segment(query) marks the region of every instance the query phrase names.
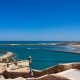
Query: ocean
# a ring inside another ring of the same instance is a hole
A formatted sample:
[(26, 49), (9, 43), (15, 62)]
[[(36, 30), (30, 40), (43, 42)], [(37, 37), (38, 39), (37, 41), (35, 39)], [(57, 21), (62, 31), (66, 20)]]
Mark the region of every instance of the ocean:
[(14, 52), (12, 53), (16, 54), (16, 57), (14, 58), (21, 60), (27, 60), (30, 55), (32, 58), (32, 68), (41, 70), (49, 67), (54, 66), (58, 64), (66, 63), (75, 62), (80, 62), (80, 54), (75, 54), (64, 52), (55, 52), (52, 50), (66, 50), (75, 49), (71, 47), (59, 46), (55, 46), (55, 44), (58, 44), (63, 42), (57, 41), (0, 41), (0, 50), (9, 51)]

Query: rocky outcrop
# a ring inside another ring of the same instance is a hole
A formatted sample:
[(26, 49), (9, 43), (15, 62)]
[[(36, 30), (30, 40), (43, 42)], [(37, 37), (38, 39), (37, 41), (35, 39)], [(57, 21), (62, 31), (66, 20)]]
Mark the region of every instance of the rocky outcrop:
[(2, 75), (6, 78), (13, 78), (22, 77), (26, 78), (30, 77), (30, 69), (28, 60), (23, 60), (25, 61), (16, 61), (16, 65), (13, 61), (13, 63), (0, 63), (0, 75)]
[(14, 59), (11, 59), (16, 55), (11, 52), (6, 52), (4, 55), (0, 56), (0, 62), (10, 62)]

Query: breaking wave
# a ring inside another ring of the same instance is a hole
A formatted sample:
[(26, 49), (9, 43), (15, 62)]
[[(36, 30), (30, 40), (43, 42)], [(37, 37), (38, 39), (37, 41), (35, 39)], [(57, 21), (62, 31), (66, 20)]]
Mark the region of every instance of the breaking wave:
[(55, 46), (57, 44), (55, 43), (37, 43), (33, 44), (0, 44), (1, 45), (5, 46), (3, 45), (8, 46), (34, 46), (34, 45), (38, 46), (42, 45), (43, 46), (51, 45)]

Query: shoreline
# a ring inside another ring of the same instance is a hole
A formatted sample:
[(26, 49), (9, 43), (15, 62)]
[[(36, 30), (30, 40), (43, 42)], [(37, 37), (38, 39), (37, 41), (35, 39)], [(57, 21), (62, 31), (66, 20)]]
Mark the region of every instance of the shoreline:
[[(14, 61), (13, 59), (11, 62), (12, 57), (14, 57), (12, 52), (7, 52), (6, 54), (1, 57), (2, 58), (2, 62), (0, 62), (0, 75), (1, 77), (2, 75), (1, 80), (21, 80), (19, 79), (27, 80), (25, 79), (30, 80), (54, 80), (52, 79), (61, 80), (71, 80), (69, 79), (73, 80), (74, 79), (77, 78), (75, 76), (80, 74), (80, 62), (69, 63), (59, 64), (42, 70), (31, 69), (30, 67), (29, 60)], [(33, 74), (33, 77), (31, 77), (31, 70)], [(78, 76), (77, 80), (79, 80), (80, 78), (80, 76)], [(74, 73), (73, 75), (71, 74)], [(70, 75), (72, 76), (69, 76)], [(72, 79), (71, 78), (72, 78), (74, 78)]]
[[(23, 80), (27, 80), (25, 79), (30, 80), (76, 80), (74, 79), (79, 80), (80, 79), (80, 75), (79, 77), (80, 71), (80, 62), (75, 62), (73, 63), (69, 63), (59, 64), (55, 66), (50, 67), (43, 70), (34, 70), (33, 68), (34, 77), (24, 77), (19, 75), (21, 74), (16, 74), (19, 76), (14, 78), (10, 76), (12, 76), (12, 74), (11, 73), (3, 74), (4, 75), (0, 77), (0, 80), (20, 80), (20, 79)], [(7, 79), (3, 76), (7, 76), (9, 78)], [(15, 74), (13, 74), (15, 77), (16, 72)], [(27, 73), (26, 76), (28, 75)]]

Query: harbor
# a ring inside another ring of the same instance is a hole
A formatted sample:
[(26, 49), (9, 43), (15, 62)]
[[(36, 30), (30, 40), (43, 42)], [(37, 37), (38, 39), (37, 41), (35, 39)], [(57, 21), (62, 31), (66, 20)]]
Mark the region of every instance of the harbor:
[(29, 58), (26, 60), (15, 60), (13, 57), (17, 55), (14, 55), (14, 53), (7, 51), (6, 53), (1, 56), (0, 57), (0, 76), (1, 76), (0, 80), (2, 79), (3, 80), (10, 79), (10, 80), (12, 79), (17, 80), (21, 79), (24, 80), (28, 79), (26, 80), (54, 80), (52, 79), (59, 80), (76, 80), (74, 79), (79, 80), (80, 78), (80, 76), (77, 77), (77, 79), (75, 75), (79, 75), (80, 71), (80, 62), (70, 63), (59, 64), (42, 70), (33, 69), (31, 65), (32, 63), (32, 58), (30, 55)]
[[(77, 48), (72, 46), (73, 45), (60, 46), (62, 45), (55, 46), (49, 45), (43, 46), (45, 45), (38, 46), (40, 45), (33, 45), (21, 46), (17, 45), (11, 46), (3, 46), (3, 48), (1, 44), (0, 49), (0, 55), (1, 53), (0, 58), (0, 80), (27, 80), (25, 79), (30, 80), (54, 80), (52, 79), (57, 80), (75, 80), (76, 77), (74, 76), (80, 73), (80, 55), (76, 55), (79, 54), (80, 54), (79, 51), (80, 50), (78, 46)], [(79, 80), (80, 76), (79, 76), (78, 76), (76, 80)], [(73, 72), (73, 76), (72, 74)], [(70, 75), (72, 76), (69, 76)]]

